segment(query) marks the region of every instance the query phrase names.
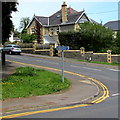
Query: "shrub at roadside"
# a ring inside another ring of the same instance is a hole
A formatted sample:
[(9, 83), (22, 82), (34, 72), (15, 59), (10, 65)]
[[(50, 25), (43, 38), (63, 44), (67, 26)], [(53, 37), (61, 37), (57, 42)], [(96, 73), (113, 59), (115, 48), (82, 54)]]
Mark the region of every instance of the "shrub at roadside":
[(16, 69), (16, 73), (2, 80), (2, 99), (13, 98), (25, 97), (34, 96), (49, 94), (56, 92), (58, 92), (65, 89), (69, 88), (70, 84), (70, 83), (65, 77), (65, 82), (63, 83), (62, 84), (61, 75), (50, 72), (45, 70), (32, 68), (30, 67), (21, 67)]
[[(59, 40), (61, 45), (70, 46), (70, 49), (77, 50), (81, 48), (79, 47), (85, 47), (85, 50), (88, 51), (101, 52), (105, 52), (110, 49), (112, 50), (112, 53), (119, 53), (118, 48), (115, 47), (118, 46), (119, 48), (118, 44), (120, 45), (118, 42), (119, 40), (120, 42), (119, 36), (116, 40), (113, 36), (114, 34), (112, 30), (111, 29), (107, 29), (103, 26), (101, 24), (97, 24), (88, 22), (83, 23), (85, 24), (79, 24), (79, 29), (78, 27), (77, 31), (60, 32), (59, 35)], [(118, 36), (120, 35), (116, 35)]]

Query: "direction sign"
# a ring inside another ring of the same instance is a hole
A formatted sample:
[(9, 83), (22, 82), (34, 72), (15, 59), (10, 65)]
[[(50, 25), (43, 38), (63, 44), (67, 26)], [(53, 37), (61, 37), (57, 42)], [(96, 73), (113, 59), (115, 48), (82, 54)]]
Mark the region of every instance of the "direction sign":
[(58, 51), (63, 50), (69, 50), (69, 46), (57, 46), (56, 48)]

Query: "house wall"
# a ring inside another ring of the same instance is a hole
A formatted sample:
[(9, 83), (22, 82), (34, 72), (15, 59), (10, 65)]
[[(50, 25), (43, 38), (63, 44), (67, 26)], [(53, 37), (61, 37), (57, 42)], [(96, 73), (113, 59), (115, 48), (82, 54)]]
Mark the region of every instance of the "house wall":
[(44, 26), (43, 31), (43, 35), (49, 35), (49, 28), (45, 28)]
[(61, 33), (62, 32), (73, 31), (74, 29), (74, 25), (66, 25), (64, 26), (60, 26)]
[(77, 24), (75, 24), (74, 27), (74, 31), (76, 31), (81, 27)]
[(35, 22), (34, 20), (27, 30), (28, 35), (29, 34), (32, 34), (32, 28), (35, 28)]
[(14, 42), (13, 37), (14, 33), (12, 32), (9, 38), (10, 43), (11, 42)]

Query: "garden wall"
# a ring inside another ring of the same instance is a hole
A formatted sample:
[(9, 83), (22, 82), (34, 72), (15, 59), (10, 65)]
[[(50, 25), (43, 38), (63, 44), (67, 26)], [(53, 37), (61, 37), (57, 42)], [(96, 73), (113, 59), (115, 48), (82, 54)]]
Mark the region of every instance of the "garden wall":
[(85, 52), (85, 50), (82, 54), (81, 51), (82, 50), (66, 50), (68, 51), (64, 51), (64, 56), (67, 58), (71, 58), (81, 60), (93, 61), (104, 62), (108, 62), (108, 59), (111, 59), (111, 62), (114, 63), (119, 63), (120, 65), (120, 55), (113, 55), (110, 53), (111, 54), (107, 53), (93, 53), (92, 51), (88, 52)]
[(43, 44), (45, 45), (39, 44), (35, 41), (32, 43), (16, 43), (22, 48), (22, 52), (25, 53), (32, 53), (42, 55), (46, 55), (53, 56), (54, 54), (54, 45), (52, 44)]

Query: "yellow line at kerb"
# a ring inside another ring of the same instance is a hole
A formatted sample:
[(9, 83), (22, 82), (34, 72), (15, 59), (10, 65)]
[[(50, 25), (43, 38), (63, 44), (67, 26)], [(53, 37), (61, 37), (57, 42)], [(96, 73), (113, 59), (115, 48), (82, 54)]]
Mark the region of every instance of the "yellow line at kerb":
[(44, 110), (38, 111), (28, 112), (15, 114), (10, 115), (6, 116), (1, 117), (3, 118), (13, 118), (23, 116), (35, 114), (42, 113), (50, 112), (62, 110), (70, 109), (80, 107), (84, 107), (89, 105), (87, 104), (80, 104), (82, 105), (77, 105), (73, 106), (63, 107), (51, 109)]
[[(62, 110), (70, 109), (80, 107), (90, 106), (90, 104), (78, 104), (80, 105), (76, 105), (63, 107), (50, 109), (37, 111), (29, 112), (14, 114), (0, 117), (1, 118), (13, 118), (23, 116), (35, 114), (49, 112), (57, 111)], [(75, 73), (68, 71), (63, 71), (66, 73), (78, 76), (85, 78), (86, 78), (101, 86), (101, 87), (103, 91), (103, 95), (90, 103), (99, 103), (103, 101), (108, 97), (109, 97), (109, 93), (108, 89), (104, 84), (100, 82), (95, 79), (88, 77), (85, 76), (77, 73)], [(24, 63), (13, 61), (7, 60), (7, 61), (15, 63), (29, 66), (43, 68), (43, 69), (47, 69), (56, 71), (60, 71), (62, 70), (47, 67), (34, 65), (30, 64)]]

